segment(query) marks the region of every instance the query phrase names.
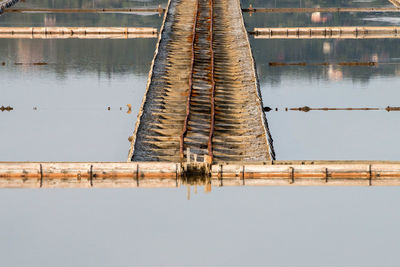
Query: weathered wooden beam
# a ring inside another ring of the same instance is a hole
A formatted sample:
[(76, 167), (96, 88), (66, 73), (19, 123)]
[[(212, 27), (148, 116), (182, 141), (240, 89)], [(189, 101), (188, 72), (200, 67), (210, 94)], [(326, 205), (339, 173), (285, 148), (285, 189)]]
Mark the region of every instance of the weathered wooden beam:
[[(3, 11), (6, 13), (164, 13), (166, 8), (160, 7), (157, 8), (92, 8), (88, 9), (80, 8), (60, 9), (54, 8), (8, 8)], [(385, 12), (400, 12), (400, 7), (382, 7), (360, 8), (342, 8), (338, 7), (320, 8), (256, 8), (250, 7), (248, 8), (242, 8), (242, 12), (257, 13), (301, 13), (324, 12), (334, 13), (349, 12), (362, 12), (366, 13)]]
[(158, 38), (157, 29), (150, 27), (140, 27), (142, 28), (134, 27), (0, 27), (0, 39), (8, 38), (49, 39), (65, 39), (69, 38), (92, 39), (96, 39), (111, 38), (116, 39), (139, 38)]
[(9, 8), (4, 10), (5, 13), (163, 13), (165, 10), (165, 8), (160, 7), (156, 8), (93, 8), (89, 9), (81, 8), (62, 9), (52, 8)]
[(0, 39), (126, 39), (147, 38), (157, 38), (157, 34), (85, 34), (87, 35), (79, 34), (70, 35), (66, 34), (11, 34), (0, 34)]
[(248, 8), (243, 8), (242, 10), (243, 12), (258, 13), (302, 13), (325, 12), (331, 13), (350, 12), (365, 12), (369, 13), (378, 12), (400, 12), (400, 7), (382, 7), (360, 8), (342, 8), (338, 7), (318, 8), (256, 8), (250, 7)]
[(322, 186), (326, 185), (345, 186), (361, 186), (384, 185), (400, 185), (400, 162), (368, 161), (291, 161), (286, 162), (273, 162), (270, 164), (227, 164), (213, 165), (211, 169), (211, 175), (212, 179), (222, 180), (224, 185), (236, 185), (238, 182), (244, 185), (260, 185), (264, 186), (271, 185), (276, 185), (280, 186), (287, 185), (309, 185)]
[(0, 34), (68, 34), (73, 35), (84, 34), (148, 34), (157, 33), (157, 29), (150, 27), (0, 27)]
[(354, 39), (389, 38), (400, 38), (400, 27), (366, 27), (354, 26), (350, 27), (346, 26), (347, 27), (297, 27), (267, 28), (254, 28), (254, 31), (249, 33), (254, 35), (254, 38), (267, 39), (323, 39), (327, 38)]
[(112, 187), (127, 186), (129, 187), (142, 185), (159, 181), (153, 186), (158, 187), (165, 187), (165, 182), (172, 179), (176, 185), (176, 179), (181, 176), (181, 169), (180, 164), (176, 163), (158, 162), (134, 162), (130, 163), (96, 162), (4, 162), (0, 162), (0, 187), (100, 187)]
[(122, 187), (178, 187), (183, 184), (193, 184), (221, 186), (242, 186), (246, 185), (273, 186), (295, 186), (299, 185), (316, 186), (373, 186), (377, 185), (400, 186), (400, 161), (272, 161), (270, 162), (248, 163), (241, 162), (216, 164), (204, 169), (210, 171), (202, 177), (190, 175), (190, 168), (179, 163), (165, 162), (130, 162), (126, 163), (102, 162), (0, 162), (0, 188), (44, 188), (55, 187), (59, 188)]

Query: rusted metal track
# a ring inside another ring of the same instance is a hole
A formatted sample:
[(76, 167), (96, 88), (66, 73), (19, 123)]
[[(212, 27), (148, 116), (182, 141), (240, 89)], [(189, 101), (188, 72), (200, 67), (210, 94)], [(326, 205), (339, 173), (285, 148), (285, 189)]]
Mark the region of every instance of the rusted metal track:
[(166, 13), (165, 25), (170, 26), (162, 31), (158, 52), (156, 53), (145, 98), (141, 108), (130, 152), (129, 159), (135, 161), (190, 161), (190, 155), (194, 155), (195, 161), (210, 163), (224, 161), (251, 161), (270, 160), (273, 156), (272, 143), (263, 111), (254, 61), (244, 25), (239, 2), (235, 0), (226, 1), (220, 0), (171, 0)]
[(211, 105), (210, 126), (210, 130), (208, 144), (208, 155), (209, 157), (208, 162), (210, 165), (213, 161), (213, 144), (212, 140), (214, 135), (215, 121), (215, 89), (214, 68), (215, 70), (214, 55), (213, 44), (214, 40), (213, 25), (214, 18), (213, 5), (213, 0), (210, 0), (210, 46), (211, 62), (210, 66), (211, 72)]
[(186, 115), (182, 132), (180, 139), (180, 158), (182, 162), (184, 159), (184, 139), (187, 133), (188, 128), (188, 124), (190, 113), (190, 107), (191, 99), (193, 88), (193, 73), (195, 57), (195, 46), (196, 30), (198, 21), (199, 13), (199, 3), (197, 0), (197, 4), (196, 6), (194, 19), (192, 33), (192, 44), (191, 49), (192, 47), (191, 56), (190, 73), (191, 73), (189, 77), (188, 90), (189, 90), (187, 99), (186, 108)]
[[(184, 152), (190, 151), (193, 154), (198, 155), (197, 160), (202, 161), (206, 160), (208, 163), (212, 163), (213, 153), (212, 141), (214, 129), (215, 103), (214, 61), (213, 40), (213, 0), (199, 0), (197, 6), (198, 13), (197, 13), (195, 25), (195, 36), (193, 46), (193, 67), (190, 75), (188, 100), (187, 111), (184, 128), (185, 134), (181, 141), (181, 159), (184, 160)], [(208, 155), (208, 158), (204, 158), (204, 155)], [(186, 159), (191, 156), (186, 155)], [(209, 120), (209, 125), (206, 124)]]

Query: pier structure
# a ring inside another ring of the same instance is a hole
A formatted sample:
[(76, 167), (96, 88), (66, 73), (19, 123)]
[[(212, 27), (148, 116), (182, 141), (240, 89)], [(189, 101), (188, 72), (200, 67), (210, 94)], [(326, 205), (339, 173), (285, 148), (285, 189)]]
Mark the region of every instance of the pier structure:
[[(178, 187), (182, 185), (204, 185), (208, 190), (213, 186), (248, 186), (252, 185), (271, 186), (313, 185), (317, 186), (342, 185), (360, 186), (391, 185), (400, 185), (400, 162), (372, 161), (276, 161), (271, 135), (263, 109), (257, 74), (239, 0), (170, 0), (165, 10), (160, 32), (153, 28), (99, 27), (0, 27), (0, 38), (145, 38), (159, 36), (149, 75), (148, 82), (129, 150), (128, 162), (0, 162), (0, 188), (151, 187)], [(400, 27), (308, 27), (304, 28), (256, 28), (252, 33), (258, 38), (398, 38)], [(321, 7), (316, 11), (309, 9), (250, 9), (244, 12), (323, 12)], [(354, 12), (398, 12), (398, 8), (364, 9), (354, 10)], [(103, 10), (84, 10), (80, 13), (107, 12), (122, 12), (118, 10)], [(353, 12), (350, 8), (341, 8), (325, 12)], [(0, 7), (7, 2), (7, 8), (16, 0), (0, 1)], [(75, 10), (56, 10), (57, 13), (80, 12)], [(9, 12), (25, 12), (10, 9)], [(132, 9), (128, 12), (142, 12)], [(41, 10), (48, 13), (53, 10)]]
[(240, 161), (245, 162), (274, 160), (274, 152), (266, 118), (262, 108), (262, 101), (253, 57), (238, 0), (171, 0), (167, 7), (150, 73), (146, 91), (135, 128), (128, 161), (160, 161), (177, 162), (194, 161), (207, 163)]

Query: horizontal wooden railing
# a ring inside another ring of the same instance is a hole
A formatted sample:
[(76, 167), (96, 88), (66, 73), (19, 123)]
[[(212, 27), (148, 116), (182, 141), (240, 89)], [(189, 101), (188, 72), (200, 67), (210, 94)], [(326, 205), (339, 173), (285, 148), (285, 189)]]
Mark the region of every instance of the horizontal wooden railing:
[(209, 165), (202, 163), (190, 163), (198, 166), (205, 164), (205, 171), (200, 178), (197, 171), (194, 176), (190, 171), (194, 169), (182, 163), (160, 162), (0, 162), (0, 188), (42, 188), (55, 187), (59, 188), (82, 187), (178, 187), (183, 184), (194, 184), (220, 186), (242, 186), (246, 185), (273, 186), (294, 186), (298, 185), (317, 186), (373, 186), (377, 185), (400, 186), (400, 161), (272, 161), (270, 162), (248, 163), (224, 163)]
[(157, 38), (158, 29), (151, 27), (0, 27), (0, 38), (18, 38), (41, 39), (62, 39), (73, 38), (92, 39), (111, 38), (115, 39), (122, 38), (122, 39), (129, 38)]
[(254, 28), (254, 31), (249, 33), (254, 34), (255, 38), (266, 39), (298, 39), (329, 38), (358, 39), (381, 38), (400, 38), (400, 27), (395, 27), (391, 26), (387, 27), (375, 27), (347, 26), (345, 27), (291, 27), (269, 28)]

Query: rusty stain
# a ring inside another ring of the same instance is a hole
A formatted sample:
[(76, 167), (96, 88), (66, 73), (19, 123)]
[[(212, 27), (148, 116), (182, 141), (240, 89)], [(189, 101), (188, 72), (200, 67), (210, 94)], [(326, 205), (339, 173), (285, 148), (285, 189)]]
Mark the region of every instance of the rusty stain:
[(379, 64), (376, 62), (344, 62), (332, 63), (326, 62), (316, 63), (296, 62), (291, 63), (279, 62), (269, 62), (269, 66), (273, 67), (290, 66), (328, 66), (332, 65), (347, 66), (376, 66)]
[(48, 63), (42, 62), (25, 63), (16, 62), (15, 65), (28, 65), (39, 66), (48, 65)]
[(270, 62), (269, 65), (270, 66), (276, 67), (281, 66), (305, 66), (308, 65), (304, 62), (292, 63), (276, 62)]
[(213, 40), (213, 21), (214, 17), (213, 12), (213, 0), (210, 0), (209, 4), (210, 8), (210, 31), (209, 29), (210, 40), (211, 66), (210, 65), (211, 71), (211, 115), (210, 130), (208, 144), (208, 155), (209, 157), (207, 158), (208, 162), (206, 163), (211, 164), (213, 161), (213, 145), (212, 140), (214, 135), (215, 115), (215, 90), (214, 69), (214, 61)]
[(400, 107), (391, 107), (389, 106), (384, 109), (389, 112), (390, 111), (400, 111)]
[(199, 14), (199, 2), (197, 1), (194, 19), (193, 22), (192, 35), (187, 37), (191, 43), (191, 55), (190, 72), (188, 84), (188, 92), (186, 106), (186, 114), (180, 139), (180, 158), (183, 163), (184, 157), (184, 139), (187, 133), (188, 129), (188, 123), (190, 112), (190, 103), (192, 95), (193, 79), (193, 74), (195, 54), (195, 50), (196, 30), (197, 22)]
[(14, 108), (10, 106), (1, 106), (0, 109), (0, 111), (5, 112), (3, 111), (8, 111), (9, 112), (13, 110), (14, 110)]
[[(315, 111), (368, 111), (379, 110), (383, 110), (379, 108), (340, 108), (329, 108), (325, 107), (321, 108), (312, 108), (307, 106), (303, 106), (305, 107), (291, 108), (288, 110), (295, 111), (300, 111), (304, 112)], [(287, 107), (286, 110), (288, 109)]]
[(337, 64), (340, 66), (376, 66), (377, 64), (377, 62), (341, 62)]

